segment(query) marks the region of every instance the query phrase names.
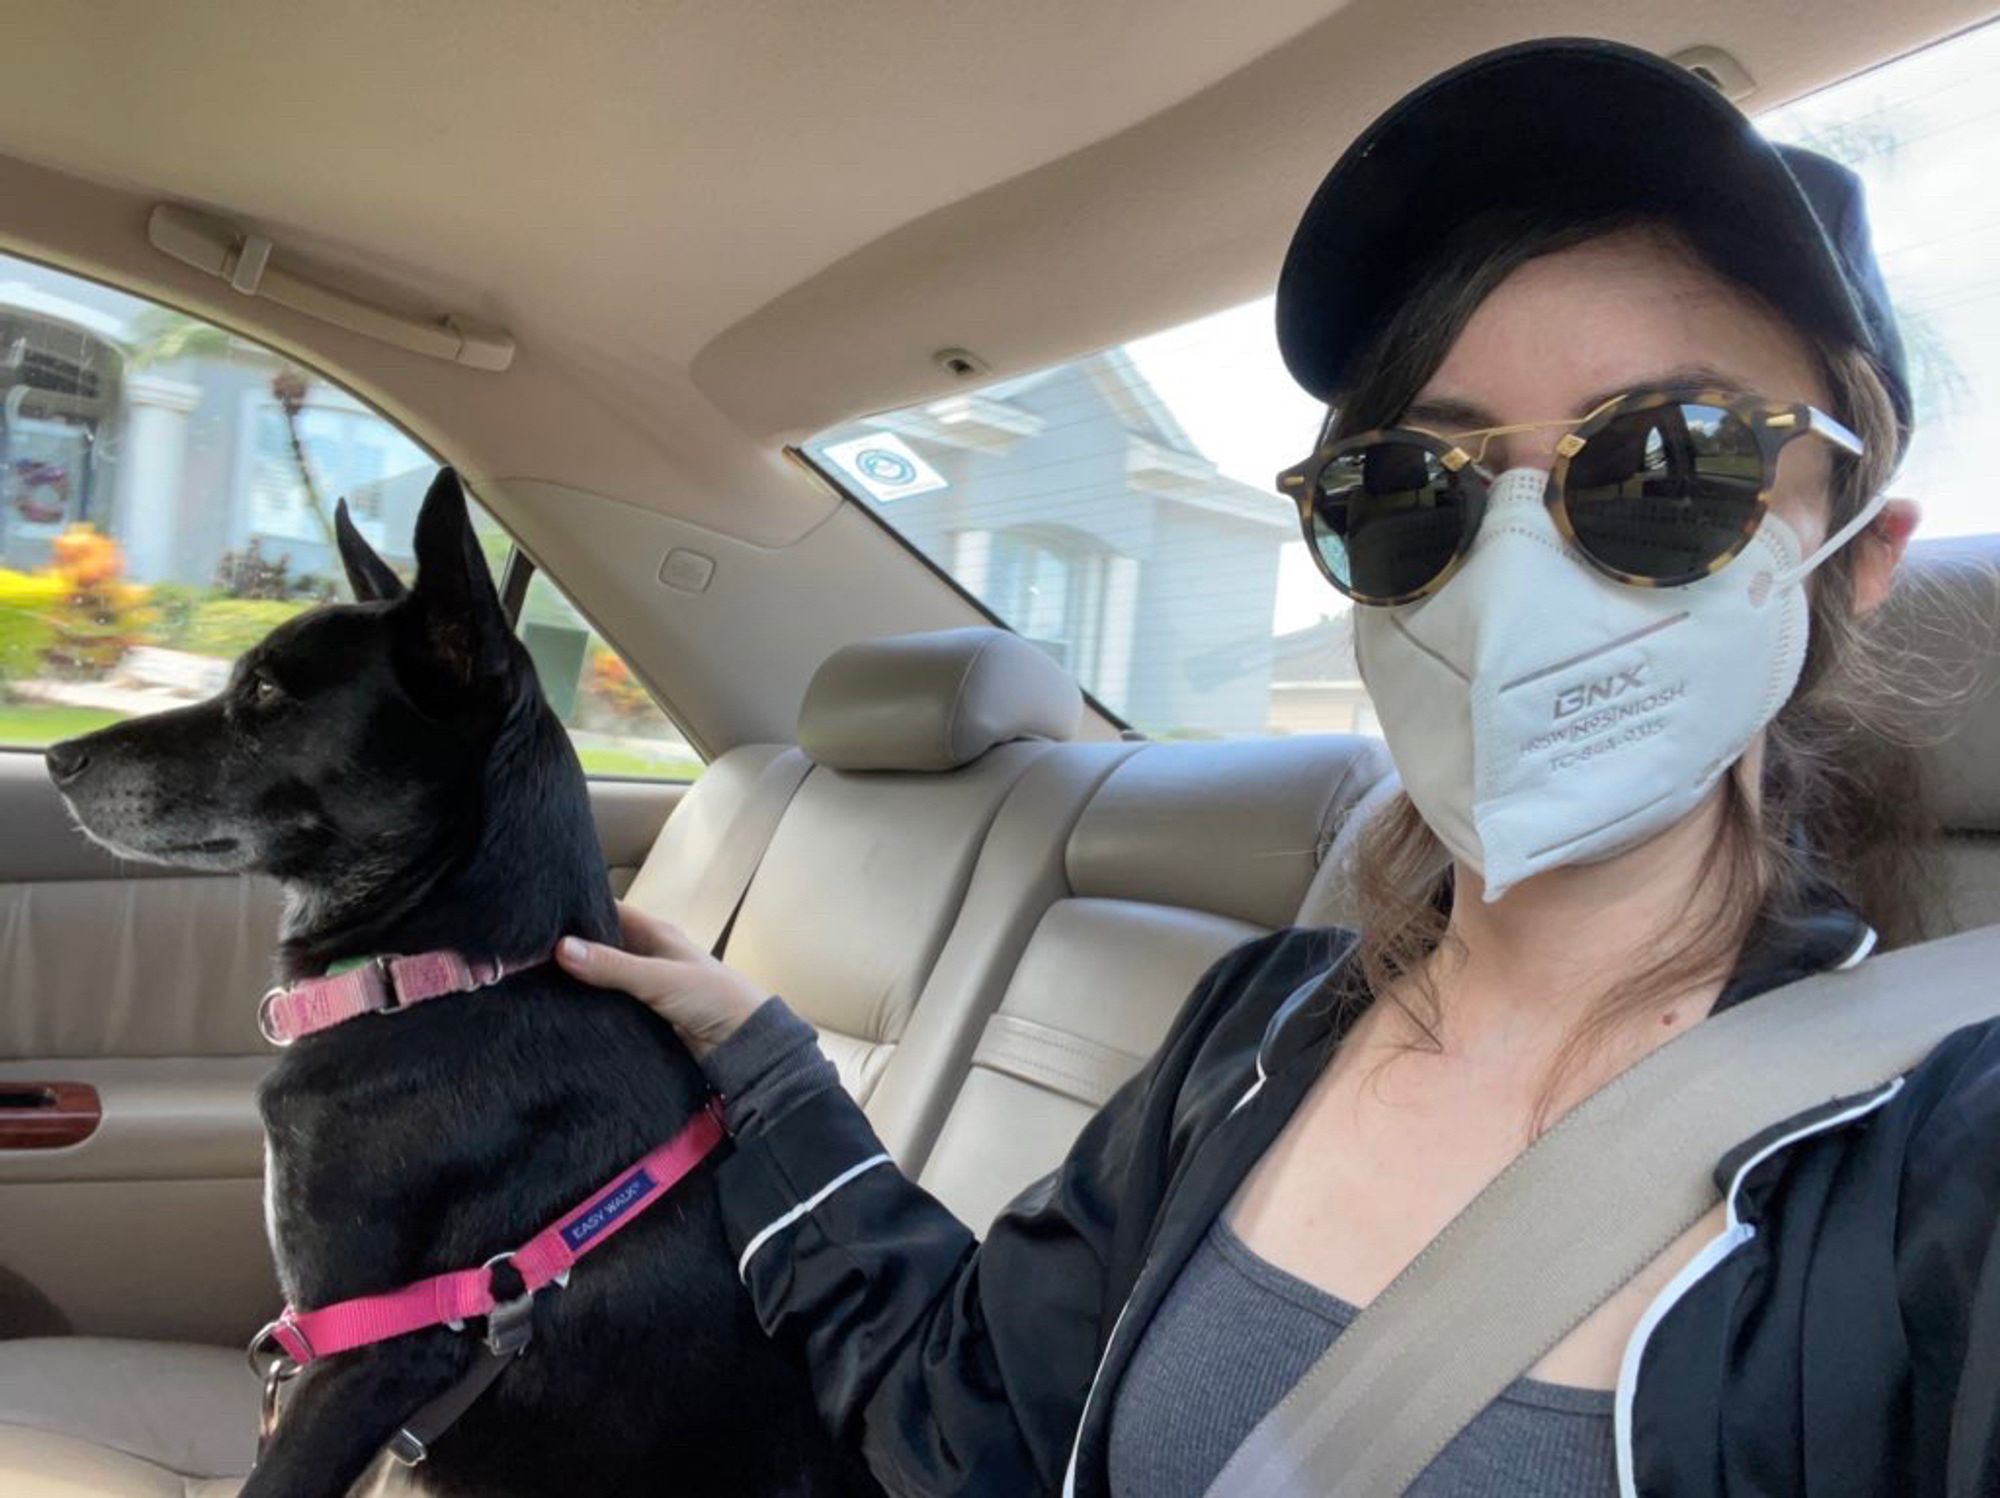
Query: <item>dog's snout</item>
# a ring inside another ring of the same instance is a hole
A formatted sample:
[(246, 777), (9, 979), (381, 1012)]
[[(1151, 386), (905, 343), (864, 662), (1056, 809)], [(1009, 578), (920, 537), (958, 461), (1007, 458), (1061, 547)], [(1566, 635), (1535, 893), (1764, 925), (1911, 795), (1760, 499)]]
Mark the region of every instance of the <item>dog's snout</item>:
[(58, 742), (45, 750), (45, 762), (53, 780), (59, 787), (74, 782), (90, 765), (92, 756), (89, 750), (80, 740)]

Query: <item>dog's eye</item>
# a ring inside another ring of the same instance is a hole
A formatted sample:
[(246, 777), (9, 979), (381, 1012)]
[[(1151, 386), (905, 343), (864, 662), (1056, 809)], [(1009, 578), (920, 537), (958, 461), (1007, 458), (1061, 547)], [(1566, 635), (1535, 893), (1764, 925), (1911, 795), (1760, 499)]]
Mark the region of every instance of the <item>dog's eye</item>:
[(269, 676), (260, 673), (253, 676), (250, 683), (250, 694), (251, 704), (257, 708), (268, 708), (274, 706), (284, 698), (285, 694), (282, 688)]

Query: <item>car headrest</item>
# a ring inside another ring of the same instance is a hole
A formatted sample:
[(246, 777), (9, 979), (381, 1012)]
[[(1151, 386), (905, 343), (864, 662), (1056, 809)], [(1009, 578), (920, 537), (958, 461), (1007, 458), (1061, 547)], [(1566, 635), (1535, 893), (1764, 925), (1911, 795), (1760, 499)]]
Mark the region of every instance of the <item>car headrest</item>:
[(1082, 812), (1069, 837), (1065, 860), (1071, 893), (1080, 898), (1110, 898), (1192, 909), (1272, 928), (1293, 924), (1319, 855), (1369, 787), (1388, 772), (1388, 756), (1380, 741), (1359, 736), (1310, 734), (1273, 738), (1153, 744), (1126, 759), (1103, 783)]
[(1942, 826), (1951, 832), (2000, 833), (2000, 539), (1981, 537), (1926, 542), (1911, 548), (1904, 564), (1909, 573), (1886, 604), (1885, 627), (1890, 639), (1926, 677), (1926, 686), (1949, 694), (1948, 723), (1926, 728), (1921, 755), (1923, 778)]
[(972, 762), (997, 745), (1028, 738), (1065, 740), (1075, 735), (1084, 703), (1078, 685), (1048, 655), (1010, 632), (985, 626), (890, 637), (848, 645), (833, 653), (818, 669), (805, 695), (798, 726), (799, 746), (819, 765), (844, 771), (948, 771)]

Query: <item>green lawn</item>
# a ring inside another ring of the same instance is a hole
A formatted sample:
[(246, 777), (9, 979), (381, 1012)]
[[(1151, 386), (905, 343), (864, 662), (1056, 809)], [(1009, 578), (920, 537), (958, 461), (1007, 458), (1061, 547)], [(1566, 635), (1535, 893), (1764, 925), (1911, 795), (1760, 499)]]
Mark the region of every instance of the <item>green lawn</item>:
[(123, 715), (109, 710), (34, 703), (11, 703), (0, 700), (0, 748), (37, 748), (98, 729), (120, 720)]
[(587, 774), (594, 775), (674, 781), (691, 781), (699, 777), (703, 767), (699, 761), (655, 758), (621, 749), (579, 746), (579, 757)]

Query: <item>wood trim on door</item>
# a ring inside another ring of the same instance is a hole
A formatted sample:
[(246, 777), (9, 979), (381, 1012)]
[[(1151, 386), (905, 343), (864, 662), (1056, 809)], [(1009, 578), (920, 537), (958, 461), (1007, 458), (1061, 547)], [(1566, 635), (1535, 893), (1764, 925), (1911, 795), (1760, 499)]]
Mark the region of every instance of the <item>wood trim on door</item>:
[(31, 1150), (64, 1148), (84, 1142), (96, 1132), (102, 1120), (102, 1105), (96, 1087), (82, 1082), (0, 1081), (0, 1150)]

